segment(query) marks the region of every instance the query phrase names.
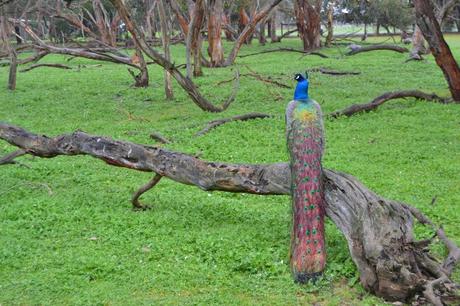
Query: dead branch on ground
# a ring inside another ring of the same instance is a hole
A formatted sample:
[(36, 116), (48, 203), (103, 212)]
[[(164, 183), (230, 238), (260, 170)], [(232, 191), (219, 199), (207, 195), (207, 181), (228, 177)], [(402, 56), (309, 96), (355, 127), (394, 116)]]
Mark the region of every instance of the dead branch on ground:
[(347, 75), (357, 75), (361, 74), (361, 72), (347, 71), (342, 71), (332, 70), (324, 68), (311, 68), (313, 69), (308, 69), (309, 72), (319, 72), (323, 74), (334, 75), (338, 76)]
[(251, 56), (268, 53), (277, 52), (292, 52), (301, 53), (304, 55), (316, 55), (322, 58), (329, 58), (328, 56), (324, 54), (319, 52), (315, 52), (307, 51), (291, 48), (278, 48), (274, 49), (264, 50), (263, 51), (252, 53), (240, 55), (237, 56), (241, 58)]
[(353, 44), (350, 47), (351, 50), (348, 52), (344, 54), (348, 56), (354, 55), (360, 53), (379, 50), (386, 50), (393, 51), (401, 53), (410, 52), (407, 48), (396, 45), (384, 44), (366, 46), (364, 47), (359, 45)]
[(226, 123), (236, 121), (244, 121), (252, 119), (265, 118), (273, 117), (271, 115), (260, 113), (249, 113), (247, 114), (234, 116), (232, 117), (214, 120), (207, 123), (207, 126), (195, 134), (195, 136), (201, 136), (209, 132), (210, 130), (215, 128)]
[(36, 68), (43, 67), (47, 67), (65, 69), (72, 69), (72, 67), (62, 64), (55, 64), (47, 63), (43, 63), (41, 64), (34, 64), (28, 67), (21, 70), (19, 71), (22, 72), (27, 72), (32, 70)]
[(376, 98), (369, 103), (359, 104), (354, 104), (344, 109), (333, 112), (327, 115), (330, 117), (335, 118), (342, 116), (346, 116), (349, 117), (355, 114), (362, 112), (368, 112), (377, 108), (384, 103), (390, 100), (394, 99), (409, 98), (413, 98), (425, 100), (439, 103), (443, 104), (447, 104), (452, 102), (452, 98), (444, 98), (439, 96), (434, 93), (430, 94), (417, 90), (406, 90), (402, 91), (387, 92)]

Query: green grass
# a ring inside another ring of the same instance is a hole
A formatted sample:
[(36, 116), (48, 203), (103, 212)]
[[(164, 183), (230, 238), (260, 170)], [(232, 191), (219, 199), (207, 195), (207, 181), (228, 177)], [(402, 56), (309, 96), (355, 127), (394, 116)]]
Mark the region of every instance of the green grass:
[[(331, 222), (327, 223), (328, 264), (324, 279), (317, 285), (298, 286), (292, 282), (288, 265), (290, 205), (288, 196), (259, 196), (218, 192), (209, 193), (165, 179), (154, 189), (142, 197), (145, 202), (154, 204), (154, 209), (144, 212), (131, 211), (130, 195), (150, 178), (151, 174), (112, 167), (89, 157), (59, 157), (52, 159), (21, 157), (19, 161), (31, 168), (14, 165), (1, 166), (0, 178), (0, 305), (69, 305), (236, 304), (289, 305), (318, 303), (322, 305), (376, 305), (384, 302), (365, 292), (359, 284), (344, 238)], [(40, 133), (52, 136), (80, 129), (90, 133), (151, 145), (149, 134), (156, 130), (174, 141), (168, 148), (193, 154), (202, 153), (202, 159), (231, 162), (265, 163), (287, 161), (284, 132), (284, 109), (294, 90), (274, 87), (249, 78), (242, 78), (237, 99), (226, 112), (218, 114), (206, 113), (196, 107), (178, 85), (174, 86), (176, 100), (169, 102), (164, 100), (162, 72), (158, 67), (151, 67), (151, 86), (146, 89), (134, 89), (125, 67), (103, 62), (103, 66), (68, 70), (42, 68), (18, 74), (18, 89), (14, 92), (6, 91), (7, 67), (0, 68), (0, 120)], [(410, 203), (421, 209), (437, 223), (442, 224), (450, 237), (460, 243), (459, 213), (460, 193), (460, 111), (459, 105), (444, 105), (408, 99), (390, 101), (374, 112), (325, 122), (327, 142), (323, 165), (355, 175), (371, 189), (386, 197)], [(295, 87), (292, 75), (307, 68), (325, 67), (334, 69), (360, 71), (361, 75), (340, 77), (311, 73), (311, 96), (321, 104), (325, 113), (356, 103), (367, 102), (386, 91), (415, 88), (445, 96), (449, 93), (443, 75), (430, 56), (426, 62), (404, 62), (407, 55), (385, 51), (365, 53), (343, 58), (337, 48), (321, 50), (332, 57), (328, 59), (287, 53), (272, 53), (236, 60), (242, 74), (246, 64), (259, 73)], [(232, 83), (216, 84), (233, 76), (232, 68), (204, 70), (205, 75), (195, 80), (203, 94), (215, 103), (222, 101), (231, 91)], [(210, 120), (254, 111), (269, 113), (273, 118), (226, 124), (201, 137), (192, 136)], [(448, 40), (456, 57), (460, 59), (460, 38), (449, 35)], [(173, 56), (177, 64), (184, 62), (183, 46), (173, 46)], [(243, 46), (241, 54), (280, 46), (260, 45)], [(73, 67), (96, 64), (83, 58), (67, 62)], [(0, 141), (0, 155), (12, 152), (15, 148)], [(286, 39), (281, 46), (300, 48), (300, 41)], [(49, 56), (42, 61), (68, 63), (60, 56)], [(430, 230), (418, 228), (417, 236), (424, 237), (430, 234)], [(437, 196), (436, 206), (429, 205), (433, 196)]]

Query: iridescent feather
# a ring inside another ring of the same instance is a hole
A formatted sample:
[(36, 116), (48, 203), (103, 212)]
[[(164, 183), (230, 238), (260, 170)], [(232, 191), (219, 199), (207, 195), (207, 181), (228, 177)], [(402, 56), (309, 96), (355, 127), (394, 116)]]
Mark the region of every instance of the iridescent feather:
[(323, 152), (324, 135), (321, 109), (318, 103), (308, 97), (308, 80), (299, 74), (295, 76), (298, 82), (293, 100), (287, 105), (286, 114), (287, 145), (290, 155), (290, 164), (292, 179), (291, 187), (293, 222), (291, 238), (291, 247), (290, 262), (293, 275), (296, 282), (304, 283), (311, 279), (316, 279), (324, 270), (326, 259), (324, 235), (324, 218), (325, 210), (321, 160)]

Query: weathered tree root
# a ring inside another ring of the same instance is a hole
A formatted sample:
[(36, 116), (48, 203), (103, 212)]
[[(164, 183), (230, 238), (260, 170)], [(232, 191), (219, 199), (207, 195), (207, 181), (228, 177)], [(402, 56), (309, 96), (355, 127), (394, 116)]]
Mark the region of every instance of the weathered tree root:
[(201, 130), (194, 135), (197, 136), (201, 136), (209, 132), (210, 130), (215, 128), (226, 123), (236, 121), (244, 121), (252, 119), (262, 118), (266, 118), (271, 117), (271, 115), (260, 113), (249, 113), (247, 114), (234, 116), (232, 117), (215, 120), (208, 122), (206, 127)]
[(314, 55), (318, 56), (322, 58), (328, 58), (330, 57), (322, 53), (318, 52), (305, 51), (292, 48), (278, 48), (274, 49), (264, 50), (263, 51), (252, 53), (240, 55), (237, 56), (241, 58), (251, 56), (268, 53), (277, 52), (292, 52), (301, 53), (304, 55)]
[(133, 209), (136, 210), (146, 210), (151, 208), (149, 205), (143, 204), (139, 201), (139, 197), (144, 193), (151, 189), (161, 180), (162, 176), (158, 174), (156, 174), (148, 183), (144, 185), (135, 192), (132, 197), (131, 201), (133, 205)]
[(53, 64), (44, 63), (40, 64), (35, 64), (21, 70), (19, 71), (22, 72), (27, 72), (32, 70), (36, 68), (43, 67), (47, 67), (65, 69), (72, 69), (72, 67), (66, 65), (60, 64)]
[(354, 104), (344, 109), (333, 112), (327, 115), (330, 117), (335, 118), (342, 116), (346, 116), (349, 117), (358, 113), (363, 112), (368, 112), (377, 108), (384, 103), (392, 99), (409, 98), (423, 99), (424, 100), (445, 104), (452, 103), (452, 98), (445, 98), (438, 96), (434, 93), (430, 94), (417, 90), (405, 90), (403, 91), (387, 92), (379, 96), (373, 100), (369, 103), (359, 104)]
[(381, 50), (386, 50), (393, 51), (401, 53), (410, 52), (407, 48), (396, 45), (383, 44), (377, 45), (373, 45), (362, 47), (363, 46), (353, 44), (350, 47), (351, 50), (345, 54), (345, 55), (349, 56), (364, 52), (374, 51)]
[[(357, 267), (360, 274), (360, 281), (365, 289), (390, 301), (409, 301), (417, 295), (422, 296), (434, 303), (442, 302), (454, 294), (455, 287), (447, 277), (457, 262), (458, 257), (447, 258), (442, 265), (432, 257), (426, 248), (429, 241), (416, 241), (413, 234), (413, 215), (415, 210), (405, 204), (383, 198), (367, 188), (351, 175), (331, 170), (324, 169), (324, 180), (326, 207), (326, 213), (344, 235), (347, 241), (351, 256)], [(89, 155), (102, 160), (112, 165), (143, 171), (154, 172), (180, 183), (197, 186), (206, 191), (217, 190), (231, 192), (241, 192), (264, 195), (269, 194), (290, 194), (290, 175), (288, 163), (260, 164), (228, 164), (204, 161), (189, 155), (156, 147), (151, 147), (123, 141), (118, 141), (105, 137), (89, 135), (83, 132), (62, 135), (51, 138), (31, 133), (21, 128), (0, 122), (0, 138), (36, 156), (50, 158), (60, 155)]]

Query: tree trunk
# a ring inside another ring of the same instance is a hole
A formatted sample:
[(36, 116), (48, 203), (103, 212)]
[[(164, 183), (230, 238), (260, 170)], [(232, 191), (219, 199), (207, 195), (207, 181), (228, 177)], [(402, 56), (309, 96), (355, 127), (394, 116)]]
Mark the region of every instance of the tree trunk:
[(280, 42), (280, 38), (278, 37), (276, 32), (277, 28), (276, 26), (277, 12), (277, 8), (274, 8), (270, 15), (268, 22), (268, 30), (271, 42), (271, 43), (275, 43)]
[(222, 17), (222, 23), (224, 27), (224, 32), (227, 41), (235, 41), (235, 35), (228, 29), (232, 27), (231, 26), (230, 18), (224, 14)]
[(267, 22), (263, 21), (259, 24), (259, 44), (264, 45), (266, 44), (266, 40), (265, 31), (266, 23)]
[(152, 39), (155, 37), (153, 24), (155, 20), (155, 6), (157, 5), (157, 1), (151, 1), (153, 2), (148, 2), (149, 8), (148, 6), (147, 11), (144, 17), (145, 19), (145, 24), (146, 30), (145, 28), (146, 34), (146, 39)]
[[(351, 256), (359, 271), (361, 283), (365, 289), (390, 301), (408, 301), (417, 295), (424, 296), (434, 305), (442, 305), (441, 299), (450, 297), (444, 295), (455, 290), (455, 285), (448, 279), (460, 257), (460, 251), (453, 241), (449, 240), (442, 229), (434, 228), (437, 236), (447, 246), (449, 253), (443, 263), (437, 262), (427, 250), (431, 240), (417, 241), (413, 235), (414, 217), (424, 224), (435, 226), (420, 211), (406, 204), (386, 199), (371, 191), (351, 175), (331, 170), (324, 169), (323, 179), (327, 214), (346, 238)], [(273, 194), (290, 194), (290, 172), (288, 163), (263, 164), (227, 164), (216, 162), (207, 162), (186, 154), (171, 151), (158, 147), (145, 146), (137, 144), (79, 132), (51, 137), (31, 133), (21, 128), (0, 122), (0, 138), (21, 149), (13, 158), (27, 153), (36, 156), (50, 158), (60, 155), (89, 155), (102, 160), (110, 165), (151, 172), (183, 184), (194, 185), (205, 191), (218, 190), (232, 192), (241, 192), (264, 195)], [(11, 159), (6, 161), (3, 157), (0, 162), (11, 163)], [(440, 291), (433, 291), (435, 286), (439, 287)]]
[(191, 20), (189, 26), (189, 30), (186, 41), (187, 71), (187, 77), (191, 78), (192, 72), (191, 60), (193, 57), (193, 76), (202, 76), (201, 63), (201, 49), (202, 43), (201, 30), (204, 20), (204, 0), (196, 0), (192, 13)]
[(327, 14), (327, 29), (328, 33), (326, 38), (326, 42), (325, 43), (326, 47), (330, 47), (332, 43), (333, 35), (333, 13), (334, 3), (335, 2), (331, 1), (328, 3)]
[(434, 14), (433, 6), (429, 0), (415, 0), (416, 21), (418, 26), (423, 34), (429, 45), (432, 53), (435, 58), (436, 62), (443, 72), (449, 86), (450, 91), (454, 100), (460, 103), (460, 69), (443, 37), (439, 24)]
[(16, 51), (12, 48), (10, 46), (10, 65), (8, 83), (8, 89), (13, 91), (14, 90), (16, 89), (16, 85), (17, 67), (17, 55)]
[(108, 24), (107, 15), (104, 7), (100, 0), (92, 0), (92, 4), (94, 13), (94, 17), (96, 22), (96, 26), (100, 35), (100, 40), (105, 44), (113, 47), (116, 46), (116, 39), (115, 35), (112, 35), (111, 30)]
[(208, 6), (208, 45), (208, 53), (210, 57), (211, 67), (219, 67), (223, 65), (224, 60), (224, 56), (221, 38), (222, 28), (223, 5), (222, 0), (210, 0)]
[(187, 37), (189, 28), (189, 23), (187, 19), (182, 12), (180, 8), (180, 7), (176, 1), (176, 0), (169, 0), (170, 6), (176, 17), (183, 35), (185, 39)]
[(305, 51), (312, 50), (316, 49), (321, 47), (320, 34), (320, 20), (321, 0), (295, 0), (294, 6), (295, 10), (296, 21), (300, 36), (303, 43), (303, 47)]
[(426, 54), (426, 53), (425, 41), (423, 35), (420, 29), (417, 25), (415, 25), (414, 34), (413, 32), (412, 41), (412, 48), (410, 54), (410, 58), (418, 59), (422, 59), (421, 58), (422, 55)]
[[(164, 0), (158, 0), (158, 11), (160, 20), (160, 24), (162, 35), (162, 43), (164, 51), (164, 55), (166, 60), (170, 61), (170, 47), (169, 49), (170, 41), (170, 34), (169, 27), (167, 22), (167, 18), (164, 5)], [(171, 74), (166, 70), (164, 70), (165, 93), (168, 100), (170, 100), (174, 98), (172, 86)]]
[(11, 46), (9, 38), (10, 28), (8, 24), (8, 19), (7, 15), (8, 7), (8, 3), (0, 7), (0, 33), (1, 41), (4, 43), (2, 44), (6, 50), (9, 56), (10, 62), (8, 83), (7, 88), (12, 91), (16, 89), (17, 62), (17, 55), (15, 49)]
[[(241, 7), (239, 11), (239, 24), (238, 22), (239, 29), (238, 27), (239, 33), (240, 35), (249, 23), (250, 21), (250, 19), (244, 7)], [(245, 44), (249, 44), (251, 43), (253, 34), (252, 33), (248, 35), (244, 42)]]

